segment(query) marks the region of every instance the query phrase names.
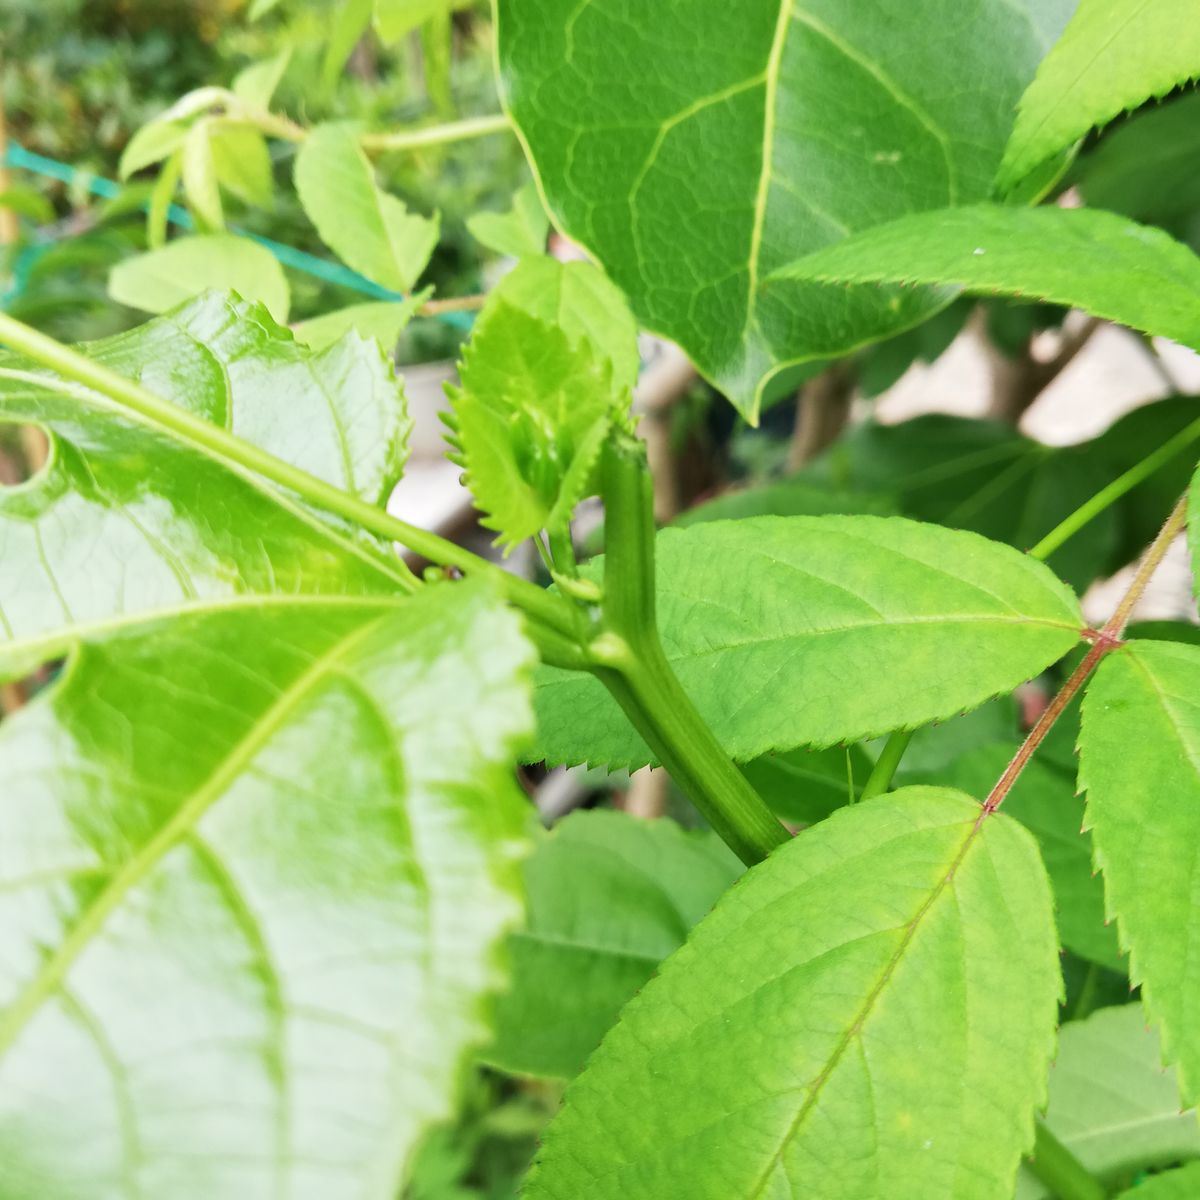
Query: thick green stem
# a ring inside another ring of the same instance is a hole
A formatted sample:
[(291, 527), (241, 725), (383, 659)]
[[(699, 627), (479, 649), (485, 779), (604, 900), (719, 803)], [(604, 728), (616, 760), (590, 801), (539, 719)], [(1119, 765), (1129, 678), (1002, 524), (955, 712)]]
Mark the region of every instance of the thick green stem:
[(596, 672), (657, 757), (724, 841), (749, 865), (760, 861), (790, 836), (730, 759), (683, 689), (664, 654), (656, 625), (653, 502), (652, 480), (646, 468), (644, 447), (635, 439), (622, 435), (611, 440), (604, 453), (602, 489), (606, 507), (606, 549), (602, 631), (593, 641), (590, 649)]
[(889, 791), (896, 771), (915, 731), (897, 731), (890, 735), (874, 766), (862, 791), (859, 801), (864, 801)]
[(1033, 1154), (1027, 1161), (1029, 1168), (1058, 1200), (1105, 1200), (1106, 1192), (1102, 1185), (1091, 1175), (1075, 1156), (1049, 1129), (1042, 1120), (1035, 1120), (1035, 1142)]
[(1030, 549), (1029, 555), (1043, 561), (1071, 537), (1102, 512), (1163, 466), (1188, 446), (1200, 439), (1200, 419), (1196, 419), (1151, 454), (1118, 477), (1066, 518)]
[(507, 599), (530, 618), (569, 643), (577, 642), (576, 612), (568, 602), (434, 534), (411, 525), (237, 437), (218, 426), (193, 415), (82, 354), (42, 334), (7, 315), (0, 312), (0, 341), (67, 379), (95, 390), (129, 411), (175, 433), (184, 440), (221, 459), (289, 489), (317, 507), (336, 514), (388, 540), (395, 541), (435, 563), (453, 567), (468, 575), (486, 576), (494, 580)]

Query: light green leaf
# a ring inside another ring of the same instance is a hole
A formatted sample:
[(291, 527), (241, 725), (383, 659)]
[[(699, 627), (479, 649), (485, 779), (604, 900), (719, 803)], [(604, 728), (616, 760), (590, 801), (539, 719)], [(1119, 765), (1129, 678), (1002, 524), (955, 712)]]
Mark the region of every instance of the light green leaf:
[(615, 1021), (622, 1006), (649, 980), (659, 963), (683, 943), (689, 931), (744, 870), (734, 855), (710, 832), (686, 832), (669, 820), (642, 821), (611, 811), (574, 813), (554, 829), (524, 866), (529, 913), (526, 927), (509, 938), (513, 982), (496, 1009), (496, 1040), (481, 1058), (513, 1074), (565, 1078), (575, 1075)]
[(9, 186), (0, 190), (0, 208), (41, 223), (48, 223), (53, 221), (55, 217), (54, 207), (46, 196), (33, 187)]
[(261, 61), (253, 63), (239, 72), (232, 85), (232, 92), (249, 108), (264, 111), (269, 110), (273, 96), (291, 60), (292, 46), (285, 46), (279, 53)]
[(120, 179), (124, 180), (143, 168), (167, 158), (182, 146), (188, 131), (188, 125), (181, 121), (155, 120), (137, 130), (127, 144), (121, 156), (119, 168)]
[[(301, 613), (321, 594), (347, 598), (386, 595), (403, 586), (404, 574), (389, 553), (242, 473), (230, 470), (191, 443), (119, 412), (95, 394), (32, 372), (18, 358), (0, 360), (0, 421), (38, 424), (50, 434), (51, 454), (45, 469), (23, 487), (0, 489), (0, 612), (0, 678), (18, 678), (46, 659), (62, 655), (89, 630), (119, 629), (152, 615), (163, 619), (199, 608), (253, 608), (265, 595), (280, 594)], [(399, 384), (378, 347), (351, 336), (317, 356), (297, 345), (257, 307), (210, 295), (156, 322), (88, 348), (94, 358), (178, 405), (371, 502), (382, 502), (400, 475), (410, 423)]]
[(248, 14), (250, 20), (253, 21), (260, 19), (278, 6), (283, 0), (252, 0)]
[(1011, 1200), (1019, 1157), (1032, 1141), (1032, 1109), (1043, 1097), (1060, 983), (1049, 889), (1032, 837), (1004, 815), (980, 821), (980, 805), (959, 792), (913, 788), (842, 810), (781, 847), (729, 892), (628, 1008), (567, 1095), (563, 1111), (551, 1125), (525, 1194), (531, 1200), (654, 1200), (681, 1195), (693, 1200), (820, 1195), (822, 1200), (914, 1200), (969, 1195), (972, 1200)]
[(224, 219), (211, 138), (216, 119), (207, 117), (195, 122), (188, 130), (182, 142), (182, 176), (185, 195), (193, 215), (204, 231), (220, 231), (224, 229)]
[(499, 541), (510, 548), (543, 529), (565, 529), (576, 504), (591, 490), (603, 439), (628, 400), (614, 389), (610, 364), (588, 339), (569, 340), (562, 326), (542, 321), (509, 303), (502, 294), (493, 297), (479, 320), (460, 365), (461, 388), (450, 388), (452, 440), (474, 498), (484, 514), (480, 523), (500, 534)]
[(401, 200), (378, 189), (371, 164), (359, 146), (353, 127), (326, 123), (313, 129), (300, 147), (295, 166), (295, 183), (302, 205), (321, 238), (347, 265), (380, 285), (397, 292), (409, 291), (425, 267), (439, 238), (440, 222), (410, 213)]
[[(1061, 1027), (1057, 1057), (1049, 1075), (1049, 1104), (1044, 1118), (1052, 1132), (1096, 1175), (1105, 1179), (1139, 1168), (1155, 1168), (1200, 1155), (1200, 1127), (1194, 1110), (1182, 1111), (1175, 1072), (1163, 1069), (1158, 1037), (1149, 1030), (1142, 1004), (1132, 1003), (1118, 1007), (1101, 1009), (1082, 1022), (1070, 1022)], [(1051, 1193), (1024, 1167), (1020, 1173), (1016, 1200), (1051, 1200)]]
[(118, 302), (152, 313), (162, 313), (210, 289), (234, 291), (244, 300), (261, 302), (276, 321), (285, 322), (290, 305), (290, 289), (278, 260), (267, 249), (249, 239), (229, 234), (211, 234), (178, 238), (161, 247), (119, 262), (109, 275), (109, 295)]
[(1087, 820), (1093, 834), (1097, 863), (1103, 871), (1108, 909), (1116, 918), (1122, 945), (1130, 950), (1130, 981), (1140, 985), (1147, 1012), (1161, 1026), (1165, 1058), (1177, 1066), (1183, 1097), (1191, 1105), (1200, 1093), (1200, 1030), (1194, 1016), (1200, 1006), (1200, 960), (1187, 949), (1200, 934), (1200, 912), (1194, 900), (1200, 889), (1200, 865), (1195, 854), (1200, 832), (1200, 647), (1169, 642), (1138, 640), (1105, 657), (1083, 699), (1082, 714), (1080, 784), (1087, 788)]
[(292, 328), (296, 340), (314, 350), (322, 350), (353, 330), (364, 337), (373, 338), (387, 351), (391, 352), (403, 330), (432, 293), (432, 289), (425, 289), (398, 302), (379, 302), (354, 305), (297, 324)]
[(504, 986), (499, 951), (521, 914), (517, 858), (523, 850), (527, 806), (512, 776), (512, 753), (530, 726), (526, 669), (532, 655), (514, 616), (484, 589), (456, 583), (411, 598), (352, 604), (333, 596), (302, 611), (287, 602), (203, 613), (88, 638), (55, 691), (0, 727), (6, 782), (0, 802), (6, 836), (0, 867), (4, 976), (0, 991), (0, 1193), (97, 1199), (137, 1194), (187, 1200), (235, 1197), (396, 1195), (410, 1155), (428, 1126), (448, 1119), (467, 1056), (488, 1037), (489, 996)]
[(1057, 208), (1017, 209), (984, 205), (912, 215), (871, 229), (791, 264), (778, 274), (789, 278), (834, 283), (939, 283), (983, 293), (1049, 301), (1078, 308), (1100, 317), (1200, 348), (1200, 308), (1195, 299), (1200, 286), (1200, 258), (1163, 232), (1102, 211)]
[(1137, 1187), (1121, 1193), (1117, 1200), (1194, 1200), (1200, 1193), (1200, 1163), (1193, 1163), (1186, 1166), (1158, 1174), (1141, 1182)]
[[(157, 250), (166, 244), (171, 211), (179, 181), (182, 167), (182, 150), (177, 150), (165, 160), (153, 185), (147, 211), (147, 245), (150, 250)], [(111, 277), (110, 273), (110, 296), (111, 292)]]
[(514, 195), (511, 209), (505, 213), (481, 212), (467, 219), (467, 227), (472, 236), (484, 246), (500, 254), (517, 258), (544, 255), (549, 228), (549, 220), (543, 208), (535, 186), (527, 183)]
[(210, 132), (210, 147), (213, 168), (220, 185), (248, 204), (265, 208), (272, 204), (274, 187), (272, 163), (266, 140), (262, 133), (252, 125), (230, 120), (218, 119), (213, 121)]
[(355, 47), (369, 28), (375, 10), (375, 0), (346, 0), (336, 6), (321, 69), (322, 83), (326, 91), (331, 91)]
[(1008, 187), (1095, 127), (1200, 75), (1200, 28), (1193, 0), (1082, 0), (1060, 40), (1047, 56), (1020, 102), (1017, 121), (1000, 170), (998, 184)]
[[(1129, 966), (1119, 949), (1115, 925), (1105, 924), (1104, 884), (1093, 866), (1091, 837), (1083, 831), (1084, 803), (1076, 794), (1074, 774), (1036, 759), (1026, 765), (1004, 802), (1004, 811), (1024, 825), (1035, 835), (1054, 890), (1057, 928), (1063, 946), (1082, 957), (1124, 974)], [(948, 766), (918, 781), (944, 783), (972, 794), (986, 795), (1015, 755), (1019, 742), (977, 748)]]
[(452, 0), (375, 0), (375, 26), (381, 40), (388, 46), (395, 42), (441, 12), (451, 8)]
[(675, 340), (752, 421), (756, 417), (765, 380), (787, 364), (840, 355), (919, 322), (945, 304), (948, 294), (861, 290), (847, 294), (795, 282), (762, 283), (780, 266), (809, 251), (907, 212), (977, 202), (989, 196), (1018, 99), (1073, 7), (1071, 0), (928, 0), (917, 23), (899, 9), (815, 0), (749, 0), (725, 6), (696, 2), (650, 5), (623, 0), (498, 0), (498, 36), (503, 98), (523, 138), (556, 224), (589, 251), (629, 296), (640, 323)]
[[(663, 531), (657, 538), (659, 626), (668, 658), (692, 699), (735, 760), (746, 761), (769, 752), (852, 741), (947, 718), (1013, 688), (1065, 654), (1079, 639), (1082, 622), (1076, 599), (1041, 563), (972, 534), (895, 518), (830, 516), (744, 519)], [(549, 761), (633, 767), (649, 763), (651, 754), (597, 680), (544, 667), (538, 673), (539, 753)]]

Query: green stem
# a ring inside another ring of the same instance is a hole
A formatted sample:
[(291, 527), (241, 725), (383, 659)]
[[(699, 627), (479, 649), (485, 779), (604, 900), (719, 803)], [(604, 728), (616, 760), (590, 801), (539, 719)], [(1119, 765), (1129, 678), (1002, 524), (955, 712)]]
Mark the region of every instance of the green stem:
[(1033, 1153), (1027, 1161), (1029, 1169), (1051, 1192), (1058, 1200), (1105, 1200), (1106, 1192), (1102, 1185), (1090, 1174), (1074, 1154), (1053, 1134), (1042, 1120), (1035, 1118), (1035, 1141)]
[(1159, 469), (1189, 445), (1200, 439), (1200, 418), (1198, 418), (1144, 459), (1126, 471), (1066, 518), (1037, 543), (1029, 552), (1030, 556), (1043, 561), (1071, 537), (1107, 508)]
[(896, 771), (915, 731), (897, 731), (890, 735), (873, 768), (859, 797), (860, 801), (864, 801), (889, 791)]
[(646, 468), (644, 445), (627, 435), (615, 435), (604, 451), (602, 490), (606, 508), (606, 549), (602, 631), (589, 647), (596, 672), (657, 757), (724, 841), (749, 865), (760, 861), (790, 836), (730, 759), (680, 684), (663, 651), (656, 624), (653, 501), (652, 480)]
[(511, 132), (512, 126), (505, 113), (497, 113), (415, 130), (401, 130), (390, 133), (364, 134), (360, 139), (361, 146), (369, 152), (404, 151), (457, 142), (504, 132)]
[(390, 541), (395, 541), (432, 562), (456, 568), (465, 574), (491, 578), (506, 598), (533, 620), (572, 644), (578, 641), (574, 609), (568, 602), (438, 536), (394, 517), (382, 510), (290, 464), (167, 401), (138, 384), (0, 312), (0, 341), (67, 379), (91, 388), (127, 409), (216, 456), (293, 491), (317, 507), (336, 514)]

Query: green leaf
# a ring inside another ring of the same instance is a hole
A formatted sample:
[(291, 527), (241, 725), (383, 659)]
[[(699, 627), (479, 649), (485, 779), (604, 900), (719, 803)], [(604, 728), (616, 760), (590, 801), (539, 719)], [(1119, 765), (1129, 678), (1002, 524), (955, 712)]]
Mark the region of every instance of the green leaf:
[(128, 179), (135, 172), (169, 157), (177, 150), (181, 148), (188, 133), (188, 125), (182, 121), (155, 120), (138, 129), (127, 144), (120, 158), (119, 173), (122, 180)]
[(999, 173), (998, 184), (1009, 187), (1040, 164), (1096, 127), (1152, 98), (1160, 97), (1179, 85), (1200, 76), (1200, 26), (1191, 0), (1082, 0), (1061, 38), (1049, 53), (1020, 102), (1017, 121)]
[(500, 77), (507, 107), (521, 133), (557, 225), (591, 253), (630, 298), (640, 323), (679, 342), (700, 369), (754, 421), (766, 379), (787, 364), (849, 353), (865, 343), (916, 324), (947, 303), (947, 294), (859, 291), (849, 294), (792, 282), (763, 283), (775, 269), (806, 252), (906, 212), (976, 202), (989, 196), (1019, 97), (1072, 8), (1068, 0), (930, 0), (919, 21), (876, 5), (819, 4), (809, 0), (747, 0), (732, 7), (700, 2), (648, 5), (622, 0), (501, 0), (497, 6)]
[[(197, 608), (254, 607), (264, 595), (279, 593), (301, 611), (320, 593), (349, 598), (393, 593), (404, 581), (399, 564), (381, 548), (242, 473), (232, 471), (190, 442), (119, 412), (96, 394), (72, 387), (60, 391), (53, 377), (26, 371), (20, 359), (0, 362), (0, 420), (38, 424), (50, 434), (51, 454), (45, 469), (21, 488), (0, 489), (0, 613), (0, 678), (18, 678), (49, 658), (63, 655), (86, 630), (118, 629), (151, 615), (164, 618)], [(89, 348), (90, 355), (197, 416), (213, 421), (297, 466), (373, 502), (382, 502), (401, 473), (410, 425), (400, 387), (378, 347), (351, 336), (317, 356), (296, 345), (260, 308), (210, 295), (167, 317)]]
[(1200, 348), (1200, 257), (1162, 232), (1102, 211), (1057, 208), (1017, 209), (981, 205), (912, 215), (869, 230), (793, 263), (778, 273), (781, 278), (849, 284), (872, 282), (946, 284), (980, 293), (1043, 300), (1076, 307), (1100, 317)]
[(352, 268), (382, 286), (397, 292), (409, 291), (426, 266), (439, 237), (440, 222), (410, 213), (400, 199), (384, 192), (376, 184), (371, 164), (359, 146), (353, 127), (327, 123), (312, 129), (300, 148), (295, 164), (295, 183), (302, 205), (324, 243)]
[(575, 1075), (612, 1025), (626, 1002), (643, 986), (662, 960), (682, 944), (691, 928), (743, 871), (742, 865), (714, 834), (684, 831), (669, 820), (641, 821), (615, 812), (595, 811), (575, 813), (555, 828), (524, 866), (529, 912), (526, 927), (510, 937), (513, 982), (496, 1009), (496, 1041), (482, 1056), (483, 1060), (513, 1074), (567, 1078)]
[(778, 849), (730, 892), (632, 1003), (567, 1095), (563, 1111), (551, 1125), (525, 1194), (529, 1199), (646, 1200), (811, 1195), (818, 1180), (821, 1200), (913, 1200), (969, 1194), (973, 1200), (1010, 1200), (1019, 1157), (1032, 1141), (1032, 1111), (1043, 1096), (1060, 982), (1049, 889), (1034, 842), (1018, 824), (1001, 815), (980, 821), (980, 805), (959, 792), (913, 788), (842, 810)]
[(1134, 219), (1165, 225), (1200, 209), (1200, 175), (1195, 168), (1200, 158), (1200, 91), (1194, 91), (1160, 106), (1147, 108), (1116, 127), (1078, 162), (1078, 187), (1089, 205), (1119, 212)]
[(194, 217), (204, 231), (222, 231), (225, 225), (211, 138), (216, 118), (205, 117), (195, 122), (188, 130), (182, 142), (182, 178), (186, 199)]
[[(976, 535), (894, 518), (832, 516), (748, 519), (665, 530), (657, 538), (659, 625), (667, 655), (684, 687), (736, 762), (804, 745), (821, 747), (926, 724), (971, 708), (1035, 675), (1078, 643), (1082, 621), (1075, 598), (1042, 564)], [(549, 761), (633, 767), (652, 761), (649, 751), (596, 679), (543, 667), (538, 673), (539, 753)]]
[[(832, 487), (894, 496), (896, 511), (913, 518), (971, 530), (1026, 551), (1122, 471), (1113, 469), (1106, 457), (1085, 447), (1050, 448), (1023, 436), (1005, 423), (933, 414), (889, 426), (869, 420), (853, 428), (816, 461), (794, 476), (794, 486), (810, 487), (821, 481)], [(1110, 566), (1117, 537), (1117, 514), (1109, 509), (1048, 559), (1054, 572), (1081, 592)]]
[(322, 84), (327, 92), (332, 92), (346, 63), (359, 41), (369, 29), (375, 9), (375, 0), (347, 0), (335, 7), (332, 27), (326, 47), (321, 70)]
[(458, 1080), (472, 1050), (487, 1039), (488, 997), (504, 985), (499, 950), (521, 913), (517, 859), (523, 848), (527, 808), (512, 775), (512, 752), (529, 731), (528, 648), (515, 618), (485, 588), (455, 583), (403, 600), (317, 602), (304, 611), (272, 600), (89, 637), (55, 691), (0, 726), (0, 755), (5, 763), (2, 939), (6, 969), (0, 993), (0, 1192), (6, 1195), (203, 1197), (396, 1194), (408, 1159), (426, 1128), (451, 1116)]
[(232, 92), (249, 108), (268, 112), (275, 92), (291, 60), (292, 46), (285, 46), (280, 52), (269, 58), (253, 63), (238, 73), (232, 85)]
[(109, 295), (116, 301), (150, 313), (162, 313), (211, 289), (234, 291), (244, 300), (261, 302), (276, 321), (286, 321), (290, 304), (290, 290), (279, 262), (270, 251), (248, 238), (227, 234), (210, 234), (178, 238), (154, 250), (124, 260), (115, 266), (109, 276)]
[[(1044, 1119), (1051, 1130), (1094, 1174), (1106, 1179), (1139, 1168), (1155, 1168), (1200, 1155), (1200, 1130), (1195, 1111), (1181, 1111), (1179, 1091), (1173, 1070), (1163, 1070), (1158, 1037), (1148, 1029), (1142, 1004), (1133, 1003), (1099, 1010), (1082, 1022), (1070, 1022), (1061, 1027), (1057, 1057), (1049, 1075), (1049, 1104)], [(1016, 1200), (1051, 1200), (1051, 1193), (1025, 1168), (1021, 1170)]]
[(1139, 1183), (1136, 1188), (1121, 1193), (1117, 1200), (1193, 1200), (1200, 1192), (1200, 1163), (1193, 1163), (1188, 1165), (1156, 1175)]
[(467, 227), (472, 236), (485, 247), (502, 255), (518, 258), (544, 255), (549, 228), (549, 220), (543, 208), (535, 186), (527, 183), (514, 195), (511, 209), (505, 213), (482, 212), (467, 219)]
[[(1075, 793), (1074, 774), (1036, 759), (1027, 764), (1004, 802), (1004, 812), (1023, 823), (1035, 836), (1054, 889), (1057, 929), (1063, 946), (1082, 957), (1124, 974), (1128, 966), (1119, 949), (1115, 926), (1106, 924), (1103, 882), (1093, 867), (1091, 837), (1083, 831), (1084, 803)], [(938, 782), (973, 794), (986, 795), (1012, 759), (1020, 743), (1015, 742), (977, 748), (925, 780), (905, 776), (906, 782)]]
[(364, 337), (373, 338), (387, 351), (393, 349), (401, 333), (432, 293), (432, 289), (425, 289), (397, 302), (379, 302), (354, 305), (293, 325), (292, 330), (297, 341), (315, 350), (321, 350), (339, 340), (348, 332), (355, 331)]
[(745, 764), (743, 774), (776, 815), (796, 824), (809, 825), (823, 819), (837, 809), (857, 800), (875, 762), (860, 745), (833, 747), (818, 751), (797, 750), (781, 754), (766, 755)]
[(431, 18), (451, 8), (453, 0), (375, 0), (375, 26), (381, 40), (386, 45), (390, 45), (414, 30)]
[(9, 186), (0, 191), (0, 207), (40, 223), (51, 223), (55, 218), (55, 210), (50, 201), (34, 187)]
[(576, 504), (593, 489), (593, 474), (605, 437), (625, 399), (614, 389), (610, 364), (587, 339), (570, 340), (561, 325), (546, 323), (509, 304), (502, 294), (489, 301), (460, 364), (461, 388), (447, 388), (452, 408), (451, 424), (457, 460), (465, 467), (467, 483), (483, 515), (480, 524), (499, 533), (499, 542), (510, 548), (544, 529), (565, 529)]
[(1103, 870), (1108, 909), (1116, 917), (1122, 944), (1130, 950), (1130, 981), (1140, 985), (1148, 1013), (1162, 1027), (1165, 1056), (1177, 1066), (1184, 1099), (1193, 1104), (1200, 1088), (1200, 1030), (1194, 1018), (1200, 1003), (1200, 961), (1187, 950), (1200, 934), (1200, 912), (1194, 900), (1200, 889), (1200, 867), (1195, 854), (1200, 832), (1200, 647), (1162, 641), (1133, 641), (1105, 657), (1085, 695), (1082, 708), (1080, 784), (1087, 788), (1087, 821), (1093, 832), (1097, 863)]
[(213, 121), (210, 132), (210, 147), (213, 167), (219, 184), (249, 205), (267, 208), (272, 204), (274, 187), (272, 163), (266, 140), (262, 133), (252, 125), (231, 120), (218, 119)]

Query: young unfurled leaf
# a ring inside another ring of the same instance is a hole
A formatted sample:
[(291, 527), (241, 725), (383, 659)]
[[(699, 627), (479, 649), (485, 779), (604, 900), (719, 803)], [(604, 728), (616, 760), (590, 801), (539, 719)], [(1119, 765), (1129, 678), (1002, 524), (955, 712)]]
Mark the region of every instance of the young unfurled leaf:
[(293, 51), (291, 46), (285, 46), (278, 54), (250, 65), (242, 70), (234, 79), (231, 90), (238, 99), (251, 109), (265, 111), (269, 109), (273, 97), (289, 65)]
[(612, 364), (587, 337), (571, 339), (561, 326), (543, 321), (514, 306), (501, 291), (490, 301), (466, 349), (460, 368), (461, 387), (450, 389), (452, 438), (475, 500), (484, 514), (482, 524), (498, 533), (502, 544), (511, 547), (544, 529), (565, 529), (576, 505), (593, 487), (595, 469), (607, 431), (628, 407), (628, 395), (614, 385)]
[(1148, 1013), (1161, 1025), (1165, 1057), (1177, 1067), (1185, 1101), (1193, 1104), (1200, 1095), (1200, 1029), (1194, 1016), (1200, 1008), (1200, 958), (1187, 950), (1200, 936), (1200, 912), (1194, 900), (1200, 889), (1200, 862), (1195, 851), (1200, 842), (1200, 647), (1171, 642), (1138, 640), (1108, 654), (1083, 697), (1080, 782), (1087, 790), (1087, 818), (1104, 878), (1109, 912), (1116, 917), (1122, 943), (1130, 951), (1130, 980), (1140, 985)]
[(1195, 301), (1200, 285), (1200, 257), (1161, 231), (1100, 210), (1048, 208), (1024, 209), (980, 205), (910, 215), (865, 231), (796, 262), (778, 272), (777, 277), (828, 283), (917, 283), (954, 285), (972, 292), (1038, 299), (1076, 307), (1100, 317), (1200, 348), (1200, 306)]
[(903, 213), (985, 200), (990, 193), (1019, 97), (1071, 11), (1070, 0), (926, 0), (919, 21), (887, 6), (746, 0), (726, 6), (709, 3), (633, 5), (627, 0), (500, 0), (497, 6), (500, 79), (558, 225), (589, 251), (629, 296), (640, 323), (677, 341), (744, 414), (755, 420), (765, 379), (789, 363), (839, 355), (919, 322), (947, 302), (947, 295), (862, 289), (849, 293), (792, 282), (763, 283), (771, 272), (796, 256)]
[(529, 730), (528, 649), (514, 616), (479, 585), (455, 583), (406, 599), (328, 597), (300, 607), (287, 595), (89, 634), (57, 689), (0, 726), (2, 793), (0, 1050), (0, 1194), (15, 1196), (155, 1196), (194, 1200), (218, 1197), (397, 1194), (411, 1152), (428, 1126), (449, 1119), (465, 1059), (487, 1036), (488, 997), (503, 986), (500, 947), (521, 913), (517, 857), (523, 849), (527, 809), (512, 776), (512, 752)]
[[(771, 751), (852, 741), (944, 719), (1015, 687), (1065, 654), (1078, 641), (1083, 622), (1074, 596), (1040, 563), (977, 535), (894, 518), (831, 516), (745, 519), (666, 530), (658, 535), (658, 617), (665, 650), (686, 690), (734, 760), (746, 761)], [(550, 761), (639, 767), (651, 761), (651, 753), (601, 685), (590, 677), (543, 667), (538, 673), (539, 753)]]
[(291, 328), (296, 340), (314, 350), (321, 350), (337, 341), (352, 330), (365, 337), (374, 338), (388, 353), (394, 348), (400, 334), (432, 293), (432, 289), (425, 289), (397, 302), (375, 302), (349, 306), (296, 324)]
[(109, 295), (118, 302), (151, 313), (162, 313), (213, 288), (233, 292), (245, 300), (261, 302), (276, 321), (286, 322), (290, 305), (290, 290), (281, 266), (270, 251), (248, 238), (227, 234), (209, 234), (177, 238), (162, 246), (119, 262), (109, 274)]
[[(1181, 1111), (1179, 1088), (1173, 1070), (1164, 1070), (1158, 1036), (1147, 1027), (1147, 1016), (1140, 1002), (1099, 1010), (1085, 1020), (1067, 1022), (1060, 1030), (1057, 1056), (1049, 1074), (1049, 1103), (1044, 1117), (1049, 1128), (1075, 1154), (1089, 1171), (1104, 1179), (1138, 1169), (1155, 1168), (1200, 1155), (1200, 1127), (1195, 1110)], [(1024, 1166), (1019, 1175), (1016, 1200), (1051, 1200), (1052, 1193)]]
[(505, 213), (482, 212), (470, 217), (467, 222), (468, 229), (474, 238), (484, 246), (500, 254), (520, 258), (542, 255), (546, 248), (546, 240), (549, 230), (549, 220), (543, 208), (535, 186), (528, 183), (514, 195), (511, 209)]
[[(164, 617), (199, 607), (254, 603), (264, 594), (283, 593), (300, 606), (318, 593), (352, 597), (393, 592), (404, 575), (384, 549), (305, 509), (299, 502), (225, 466), (200, 447), (124, 413), (84, 388), (56, 388), (53, 376), (31, 373), (20, 359), (0, 360), (0, 416), (9, 421), (37, 423), (51, 435), (51, 455), (44, 471), (21, 490), (0, 489), (0, 612), (0, 676), (15, 678), (70, 648), (82, 630), (119, 627), (152, 613)], [(89, 348), (95, 358), (195, 415), (220, 424), (285, 460), (378, 504), (388, 494), (402, 471), (409, 425), (402, 391), (379, 347), (351, 336), (317, 356), (297, 345), (257, 307), (212, 294), (160, 320)]]
[(119, 167), (120, 178), (126, 179), (137, 171), (166, 159), (181, 147), (187, 134), (188, 126), (184, 121), (169, 121), (157, 119), (139, 128), (127, 144), (122, 154)]
[(187, 203), (203, 232), (221, 232), (225, 225), (211, 138), (215, 118), (204, 117), (191, 125), (182, 141), (182, 177)]
[(1193, 0), (1082, 0), (1058, 43), (1052, 48), (1020, 102), (1017, 120), (999, 172), (998, 186), (1009, 188), (1045, 160), (1085, 135), (1090, 129), (1200, 76), (1200, 25)]
[(326, 123), (311, 130), (298, 152), (295, 168), (295, 183), (302, 205), (321, 238), (347, 265), (380, 285), (400, 293), (410, 290), (424, 269), (437, 243), (440, 221), (410, 213), (400, 199), (379, 189), (371, 164), (359, 146), (353, 127)]
[(575, 1075), (615, 1021), (621, 1008), (648, 980), (660, 962), (681, 945), (692, 927), (744, 870), (735, 856), (710, 832), (686, 832), (669, 820), (641, 821), (620, 813), (598, 811), (575, 813), (555, 828), (524, 866), (529, 911), (526, 927), (509, 938), (513, 982), (496, 1007), (496, 1040), (482, 1059), (514, 1074), (568, 1078)]
[(213, 121), (209, 135), (213, 167), (219, 184), (249, 205), (268, 207), (273, 199), (273, 173), (269, 150), (263, 134), (254, 126), (233, 120), (218, 119)]
[(549, 1129), (525, 1194), (534, 1200), (644, 1200), (820, 1195), (823, 1200), (911, 1200), (970, 1195), (971, 1200), (1011, 1200), (1020, 1154), (1031, 1144), (1033, 1108), (1043, 1099), (1060, 983), (1049, 886), (1032, 837), (1003, 814), (980, 820), (980, 805), (960, 792), (914, 787), (843, 810), (782, 846), (731, 890), (633, 1002), (567, 1094), (563, 1111)]

